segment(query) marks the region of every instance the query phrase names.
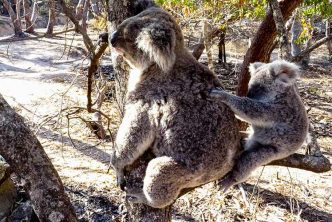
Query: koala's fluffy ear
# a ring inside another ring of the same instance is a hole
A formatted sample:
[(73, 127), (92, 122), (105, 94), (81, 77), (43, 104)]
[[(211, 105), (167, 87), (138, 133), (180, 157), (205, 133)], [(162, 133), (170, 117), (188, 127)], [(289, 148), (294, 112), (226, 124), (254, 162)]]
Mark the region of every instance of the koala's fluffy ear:
[(256, 63), (251, 63), (249, 66), (249, 71), (252, 76), (257, 70), (257, 69), (263, 65), (265, 65), (265, 63), (259, 62), (254, 62)]
[(270, 70), (273, 76), (274, 75), (276, 77), (276, 81), (286, 86), (289, 86), (295, 83), (296, 79), (299, 78), (299, 72), (300, 70), (298, 66), (293, 63), (288, 62), (283, 60), (279, 60), (272, 62), (270, 65)]
[(136, 15), (145, 10), (148, 8), (153, 7), (157, 7), (157, 6), (153, 0), (137, 0), (134, 5), (134, 14)]
[(173, 66), (175, 61), (175, 55), (174, 48), (175, 50), (176, 39), (174, 30), (166, 26), (162, 26), (161, 24), (157, 24), (153, 23), (141, 31), (136, 40), (137, 45), (139, 49), (140, 49), (149, 56), (151, 61), (155, 62), (164, 72), (168, 72)]

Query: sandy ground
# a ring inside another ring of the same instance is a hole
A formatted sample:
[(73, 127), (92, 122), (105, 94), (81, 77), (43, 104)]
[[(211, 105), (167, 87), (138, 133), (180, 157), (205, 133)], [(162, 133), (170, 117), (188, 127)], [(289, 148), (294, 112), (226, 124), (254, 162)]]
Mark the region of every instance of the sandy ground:
[[(72, 106), (86, 106), (86, 79), (82, 72), (82, 68), (88, 64), (80, 49), (84, 47), (78, 36), (74, 37), (73, 45), (69, 53), (68, 49), (72, 38), (70, 34), (52, 39), (42, 39), (9, 43), (0, 43), (0, 92), (16, 111), (25, 117), (28, 123), (35, 132), (59, 173), (75, 206), (82, 221), (97, 221), (95, 215), (107, 214), (111, 215), (103, 221), (117, 221), (123, 213), (120, 205), (124, 195), (116, 186), (113, 171), (107, 174), (109, 155), (113, 143), (97, 140), (84, 123), (78, 119), (71, 119), (69, 125), (66, 116), (58, 115), (60, 110)], [(257, 169), (248, 182), (243, 186), (244, 190), (235, 188), (224, 194), (212, 182), (180, 198), (174, 205), (173, 216), (174, 221), (332, 221), (332, 172), (317, 174), (296, 169), (269, 166)], [(311, 94), (318, 97), (306, 96), (306, 102), (315, 106), (310, 113), (317, 123), (325, 123), (331, 130), (332, 108), (331, 102), (332, 90), (331, 64), (320, 73), (313, 75), (309, 72), (300, 81), (300, 88), (303, 95)], [(332, 161), (332, 138), (330, 132), (319, 134), (319, 142), (325, 155)], [(118, 114), (111, 103), (106, 103), (103, 108), (104, 112), (109, 114), (111, 118), (111, 128), (113, 132), (118, 122)], [(103, 204), (93, 205), (89, 201), (93, 197), (104, 198), (102, 203), (113, 205), (106, 210), (102, 208)], [(86, 118), (90, 118), (89, 114), (81, 114)], [(107, 55), (103, 62), (109, 62)]]

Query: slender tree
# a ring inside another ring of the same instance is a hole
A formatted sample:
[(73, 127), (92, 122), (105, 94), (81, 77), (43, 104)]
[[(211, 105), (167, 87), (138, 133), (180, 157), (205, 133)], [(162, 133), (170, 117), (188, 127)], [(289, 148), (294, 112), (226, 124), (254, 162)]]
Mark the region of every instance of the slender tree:
[[(10, 18), (13, 24), (15, 36), (18, 37), (25, 37), (25, 36), (22, 30), (21, 22), (19, 14), (20, 13), (16, 14), (11, 5), (8, 1), (9, 0), (0, 0), (1, 1), (8, 12), (10, 16)], [(17, 5), (19, 5), (20, 1), (19, 2), (18, 0)], [(16, 9), (19, 8), (19, 6), (16, 6)]]
[(24, 15), (26, 26), (26, 32), (29, 33), (34, 33), (34, 25), (31, 20), (32, 15), (32, 11), (29, 5), (29, 1), (27, 0), (23, 0)]
[(49, 36), (53, 34), (53, 30), (55, 23), (55, 0), (48, 0), (49, 15), (48, 20), (46, 35), (50, 35)]

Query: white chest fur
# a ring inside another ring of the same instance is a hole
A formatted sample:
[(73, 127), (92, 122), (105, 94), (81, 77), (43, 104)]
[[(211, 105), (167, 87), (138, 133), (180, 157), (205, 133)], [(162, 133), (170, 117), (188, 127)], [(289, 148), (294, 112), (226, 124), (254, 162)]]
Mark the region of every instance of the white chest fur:
[(131, 69), (129, 76), (128, 83), (128, 92), (134, 91), (136, 89), (137, 85), (141, 80), (141, 78), (143, 71), (140, 69)]

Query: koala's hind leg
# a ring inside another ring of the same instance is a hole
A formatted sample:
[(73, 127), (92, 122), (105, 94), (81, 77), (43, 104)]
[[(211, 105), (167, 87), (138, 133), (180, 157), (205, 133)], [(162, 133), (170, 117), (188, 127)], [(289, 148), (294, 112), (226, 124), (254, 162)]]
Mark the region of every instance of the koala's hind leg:
[(144, 179), (143, 191), (131, 193), (131, 191), (127, 191), (127, 199), (132, 202), (137, 203), (143, 203), (155, 208), (163, 208), (173, 203), (177, 198), (180, 193), (181, 189), (189, 182), (192, 175), (188, 169), (178, 163), (170, 157), (162, 156), (164, 157), (158, 157), (150, 161), (148, 165)]
[(264, 165), (276, 159), (283, 158), (279, 155), (280, 151), (277, 148), (271, 145), (263, 145), (259, 143), (255, 142), (249, 148), (242, 153), (236, 161), (236, 163), (231, 172), (229, 172), (226, 176), (220, 183), (221, 190), (225, 192), (232, 186), (239, 183), (245, 181), (249, 177), (250, 173), (260, 166)]

